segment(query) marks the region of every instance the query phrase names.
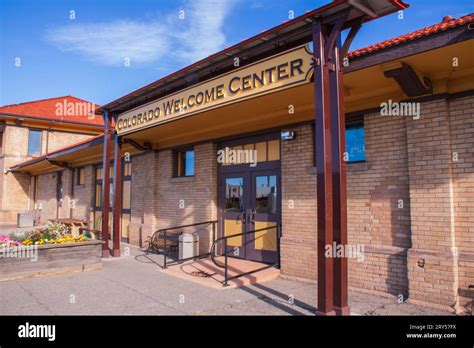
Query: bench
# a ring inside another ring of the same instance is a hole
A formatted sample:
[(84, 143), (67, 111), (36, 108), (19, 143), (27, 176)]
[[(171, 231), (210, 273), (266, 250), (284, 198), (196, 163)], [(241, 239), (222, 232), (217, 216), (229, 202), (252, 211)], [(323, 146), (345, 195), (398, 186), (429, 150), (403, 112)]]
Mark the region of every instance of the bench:
[(150, 252), (154, 253), (159, 254), (164, 252), (165, 242), (166, 239), (166, 246), (168, 250), (174, 251), (178, 251), (179, 241), (179, 237), (182, 233), (182, 231), (176, 232), (160, 232), (158, 231), (153, 234), (148, 241), (148, 248), (146, 251), (147, 255)]

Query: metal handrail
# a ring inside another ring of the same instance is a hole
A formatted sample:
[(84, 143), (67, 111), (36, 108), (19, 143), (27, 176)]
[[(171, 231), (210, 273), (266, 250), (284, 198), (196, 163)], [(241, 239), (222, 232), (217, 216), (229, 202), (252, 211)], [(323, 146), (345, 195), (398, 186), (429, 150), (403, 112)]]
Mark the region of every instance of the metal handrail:
[[(212, 239), (215, 240), (216, 229), (215, 227), (218, 220), (211, 220), (209, 221), (201, 222), (197, 223), (168, 227), (157, 230), (151, 235), (149, 242), (148, 250), (150, 249), (150, 245), (153, 240), (155, 235), (158, 234), (163, 233), (163, 243), (164, 243), (163, 247), (164, 263), (163, 268), (166, 269), (167, 267), (167, 231), (196, 226), (212, 224)], [(197, 258), (200, 258), (205, 256), (209, 256), (210, 252), (205, 254), (199, 255), (184, 259), (179, 260), (182, 262)]]
[[(223, 236), (219, 238), (215, 239), (211, 247), (210, 254), (211, 259), (216, 266), (225, 269), (224, 275), (225, 277), (224, 286), (228, 286), (228, 281), (242, 276), (251, 274), (264, 269), (275, 266), (280, 266), (280, 250), (279, 240), (278, 240), (281, 236), (281, 224), (277, 222), (276, 226), (270, 226), (256, 230), (248, 231), (240, 233), (227, 236)], [(277, 263), (269, 265), (265, 267), (261, 268), (235, 276), (231, 278), (228, 277), (228, 272), (227, 239), (239, 236), (265, 231), (275, 229), (277, 234), (277, 253), (278, 259)], [(214, 257), (215, 253), (215, 247), (219, 241), (224, 240), (224, 266), (217, 263)]]

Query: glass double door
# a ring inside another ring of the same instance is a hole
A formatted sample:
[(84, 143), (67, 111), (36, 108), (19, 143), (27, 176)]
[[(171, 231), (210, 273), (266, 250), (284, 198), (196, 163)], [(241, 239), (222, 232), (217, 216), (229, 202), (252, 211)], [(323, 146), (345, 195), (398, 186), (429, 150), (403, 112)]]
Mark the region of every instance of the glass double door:
[[(221, 235), (228, 236), (251, 232), (246, 234), (227, 238), (227, 250), (228, 256), (271, 264), (278, 262), (278, 245), (277, 226), (280, 222), (280, 194), (279, 190), (280, 182), (279, 169), (255, 170), (248, 168), (244, 171), (220, 174), (221, 224)], [(259, 232), (251, 231), (265, 229)]]

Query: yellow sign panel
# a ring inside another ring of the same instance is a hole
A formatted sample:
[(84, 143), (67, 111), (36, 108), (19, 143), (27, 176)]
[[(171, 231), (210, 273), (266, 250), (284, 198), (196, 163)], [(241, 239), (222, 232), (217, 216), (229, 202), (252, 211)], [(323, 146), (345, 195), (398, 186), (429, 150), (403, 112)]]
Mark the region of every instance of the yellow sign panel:
[(146, 128), (221, 106), (309, 82), (312, 65), (312, 55), (307, 46), (301, 46), (291, 50), (233, 71), (171, 95), (143, 105), (119, 115), (116, 124), (116, 130), (119, 135), (130, 133), (139, 129)]
[[(271, 229), (255, 233), (255, 250), (262, 250), (277, 251), (277, 233), (276, 229)], [(255, 230), (267, 228), (273, 226), (277, 227), (275, 222), (255, 222)]]

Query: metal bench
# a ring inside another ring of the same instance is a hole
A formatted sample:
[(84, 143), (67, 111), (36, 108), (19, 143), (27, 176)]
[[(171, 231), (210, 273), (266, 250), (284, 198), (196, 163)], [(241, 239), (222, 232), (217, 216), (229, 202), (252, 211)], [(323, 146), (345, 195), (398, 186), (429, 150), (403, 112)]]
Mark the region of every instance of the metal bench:
[(179, 237), (182, 233), (182, 231), (177, 232), (163, 231), (157, 231), (152, 235), (148, 241), (148, 247), (146, 251), (147, 255), (149, 253), (164, 254), (165, 249), (172, 251), (177, 251), (179, 243)]

